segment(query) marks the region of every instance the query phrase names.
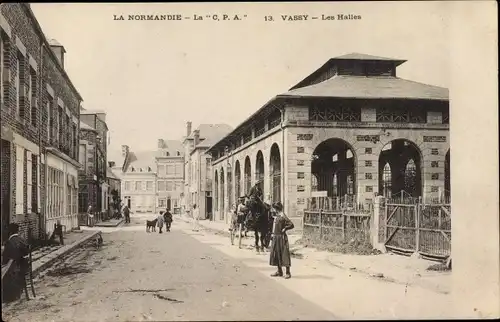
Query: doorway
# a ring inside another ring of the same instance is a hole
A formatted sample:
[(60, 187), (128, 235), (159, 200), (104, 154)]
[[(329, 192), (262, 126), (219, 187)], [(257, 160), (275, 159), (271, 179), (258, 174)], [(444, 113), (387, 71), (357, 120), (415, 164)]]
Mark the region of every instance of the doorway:
[(167, 209), (169, 210), (173, 209), (171, 207), (171, 200), (169, 197), (167, 200)]
[(10, 193), (11, 185), (11, 149), (10, 142), (5, 140), (1, 140), (1, 144), (0, 153), (2, 155), (1, 172), (1, 176), (2, 180), (0, 181), (1, 189), (1, 197), (0, 201), (1, 207), (1, 219), (2, 231), (1, 230), (2, 241), (1, 239), (2, 244), (7, 240), (8, 236), (8, 228), (10, 223), (11, 205)]
[(130, 210), (131, 208), (131, 200), (129, 196), (127, 199), (127, 206)]
[(212, 197), (206, 197), (206, 219), (212, 220), (211, 219), (212, 215)]

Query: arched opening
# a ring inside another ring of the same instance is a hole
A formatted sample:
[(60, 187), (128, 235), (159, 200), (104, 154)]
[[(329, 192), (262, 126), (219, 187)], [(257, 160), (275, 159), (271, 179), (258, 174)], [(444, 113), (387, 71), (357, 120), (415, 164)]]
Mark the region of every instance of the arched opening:
[(249, 157), (247, 156), (245, 159), (244, 172), (245, 190), (245, 194), (247, 194), (250, 192), (251, 186), (251, 162)]
[(225, 186), (224, 173), (224, 169), (221, 169), (220, 174), (220, 184), (221, 188), (220, 197), (220, 207), (219, 218), (220, 220), (224, 220), (225, 206)]
[(228, 163), (227, 176), (227, 180), (228, 206), (228, 211), (232, 205), (232, 195), (233, 191), (232, 186), (232, 170), (229, 164)]
[(382, 189), (379, 189), (379, 190), (383, 196), (387, 198), (391, 198), (392, 194), (391, 186), (392, 182), (391, 175), (391, 170), (390, 163), (386, 162), (382, 172)]
[(256, 183), (260, 188), (263, 194), (263, 196), (265, 196), (264, 187), (264, 160), (262, 152), (259, 150), (256, 157), (256, 170), (255, 175)]
[(236, 198), (239, 198), (241, 195), (241, 172), (239, 160), (237, 160), (235, 164), (235, 194)]
[(421, 154), (419, 149), (413, 142), (403, 139), (396, 139), (386, 144), (381, 151), (379, 158), (379, 189), (387, 198), (399, 196), (416, 198), (422, 196), (421, 163)]
[(276, 202), (281, 201), (281, 158), (279, 148), (277, 144), (273, 144), (271, 148), (270, 155), (270, 177), (271, 187), (272, 195), (271, 193), (272, 203)]
[(451, 196), (451, 192), (450, 175), (450, 150), (447, 151), (445, 158), (445, 168), (444, 166), (445, 174), (445, 184), (444, 182), (445, 188), (445, 192), (444, 190), (445, 197), (448, 201)]
[(214, 187), (214, 210), (217, 211), (219, 210), (219, 202), (218, 198), (219, 194), (219, 185), (218, 174), (217, 170), (215, 170)]
[(317, 191), (326, 191), (329, 197), (349, 195), (354, 195), (356, 190), (355, 184), (356, 180), (355, 175), (355, 156), (352, 147), (344, 140), (336, 138), (332, 138), (324, 141), (317, 146), (313, 153), (311, 166), (313, 181), (313, 186), (317, 185)]

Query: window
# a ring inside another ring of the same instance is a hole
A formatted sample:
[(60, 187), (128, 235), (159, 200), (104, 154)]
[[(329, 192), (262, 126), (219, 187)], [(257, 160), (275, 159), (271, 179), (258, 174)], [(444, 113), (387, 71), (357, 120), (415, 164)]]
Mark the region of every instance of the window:
[(125, 181), (125, 183), (124, 190), (129, 191), (131, 190), (131, 185), (130, 187), (131, 182), (129, 181)]
[(17, 115), (21, 117), (21, 118), (24, 117), (24, 109), (25, 108), (21, 109), (21, 104), (20, 100), (21, 96), (21, 79), (24, 78), (24, 74), (22, 68), (24, 64), (23, 59), (24, 61), (24, 58), (20, 52), (18, 52), (16, 64), (16, 75), (15, 79), (16, 101), (16, 107)]
[(49, 142), (52, 136), (51, 133), (51, 129), (52, 130), (54, 125), (52, 109), (53, 102), (53, 98), (50, 96), (48, 92), (46, 92), (47, 101), (46, 105), (47, 115), (47, 138)]
[(80, 144), (79, 149), (79, 163), (83, 165), (84, 170), (86, 170), (86, 166), (87, 146), (84, 144)]
[(167, 165), (166, 166), (166, 174), (170, 176), (170, 175), (174, 175), (175, 173), (175, 169), (173, 164), (169, 164)]
[(166, 191), (172, 191), (173, 189), (172, 190), (173, 186), (173, 182), (167, 181), (166, 184)]
[(37, 125), (37, 116), (36, 87), (37, 81), (36, 72), (30, 65), (30, 71), (28, 75), (28, 82), (27, 80), (28, 91), (27, 98), (29, 102), (30, 110), (30, 116), (31, 124), (36, 127)]
[(61, 106), (59, 106), (58, 109), (58, 129), (57, 136), (59, 144), (61, 144), (63, 141), (63, 110)]
[(137, 191), (142, 190), (141, 187), (141, 183), (140, 181), (136, 181), (135, 184), (135, 190)]
[(176, 152), (177, 156), (180, 156), (181, 155), (179, 151)]
[(76, 128), (76, 124), (73, 124), (72, 127), (72, 132), (73, 144), (72, 142), (73, 149), (73, 153), (72, 158), (76, 158), (78, 151), (77, 149), (78, 145), (78, 140)]
[[(16, 203), (15, 201), (16, 209), (16, 214), (24, 214), (24, 187), (23, 180), (16, 180)], [(24, 156), (25, 152), (22, 147), (16, 146), (16, 178), (24, 178)]]
[[(1, 103), (3, 103), (4, 99), (4, 71), (5, 67), (4, 54), (4, 50), (6, 50), (7, 49), (4, 43), (4, 36), (1, 30), (0, 31), (0, 103)], [(6, 104), (5, 104), (6, 107), (8, 105)], [(2, 108), (4, 105), (2, 104)]]
[(166, 206), (166, 199), (162, 198), (163, 199), (159, 199), (158, 202), (158, 207), (161, 208), (165, 208)]
[(27, 203), (27, 213), (31, 213), (32, 209), (32, 194), (33, 190), (32, 163), (32, 155), (30, 151), (26, 151), (26, 165), (27, 167), (26, 175)]
[(146, 189), (149, 191), (152, 191), (153, 189), (153, 182), (151, 181), (147, 181), (147, 185)]
[(158, 181), (158, 191), (165, 191), (166, 188), (165, 181)]
[(165, 165), (158, 165), (158, 174), (161, 175), (165, 175), (166, 172)]

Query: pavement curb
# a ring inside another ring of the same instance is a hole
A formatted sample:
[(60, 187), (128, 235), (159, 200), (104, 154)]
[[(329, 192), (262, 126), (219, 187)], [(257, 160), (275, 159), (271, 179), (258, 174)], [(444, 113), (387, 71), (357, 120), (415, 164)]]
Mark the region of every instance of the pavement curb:
[(66, 245), (49, 254), (48, 254), (39, 260), (33, 263), (33, 269), (32, 267), (34, 277), (47, 268), (53, 264), (57, 260), (73, 251), (76, 248), (84, 244), (88, 241), (94, 238), (98, 235), (102, 235), (101, 231), (96, 231), (76, 242), (69, 245)]

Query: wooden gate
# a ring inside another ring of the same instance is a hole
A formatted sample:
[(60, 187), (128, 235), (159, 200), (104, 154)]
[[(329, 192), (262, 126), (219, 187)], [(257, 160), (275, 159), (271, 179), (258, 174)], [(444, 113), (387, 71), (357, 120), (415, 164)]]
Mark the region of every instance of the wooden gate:
[(410, 204), (400, 203), (391, 203), (389, 200), (385, 205), (385, 225), (383, 225), (385, 239), (384, 244), (389, 251), (408, 253), (418, 252), (423, 255), (433, 257), (445, 258), (451, 255), (451, 206), (448, 204), (427, 204), (418, 202)]

